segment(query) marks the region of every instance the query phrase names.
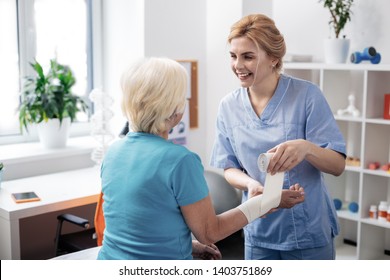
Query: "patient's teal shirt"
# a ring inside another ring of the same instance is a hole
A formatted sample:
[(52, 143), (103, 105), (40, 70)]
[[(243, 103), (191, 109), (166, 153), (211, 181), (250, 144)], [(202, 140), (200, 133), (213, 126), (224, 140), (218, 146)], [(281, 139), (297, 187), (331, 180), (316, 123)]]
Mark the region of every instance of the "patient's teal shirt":
[(190, 230), (187, 225), (179, 207), (197, 202), (208, 195), (208, 189), (204, 176), (204, 170), (199, 156), (193, 153), (186, 148), (172, 143), (158, 136), (151, 134), (129, 132), (126, 137), (112, 144), (106, 155), (101, 168), (102, 189), (104, 194), (104, 201), (103, 208), (106, 226), (104, 233), (103, 245), (97, 259), (192, 259), (192, 239)]

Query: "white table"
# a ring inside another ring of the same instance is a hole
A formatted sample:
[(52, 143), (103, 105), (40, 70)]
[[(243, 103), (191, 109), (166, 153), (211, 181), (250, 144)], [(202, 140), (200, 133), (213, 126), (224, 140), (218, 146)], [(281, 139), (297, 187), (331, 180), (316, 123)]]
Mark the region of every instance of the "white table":
[[(26, 178), (2, 182), (0, 189), (0, 259), (20, 259), (20, 243), (19, 220), (23, 218), (30, 217), (46, 213), (70, 208), (94, 203), (98, 201), (101, 188), (100, 177), (99, 175), (100, 171), (99, 167), (92, 167), (83, 169)], [(41, 201), (16, 204), (11, 197), (11, 193), (18, 192), (26, 192), (33, 191), (41, 198)]]

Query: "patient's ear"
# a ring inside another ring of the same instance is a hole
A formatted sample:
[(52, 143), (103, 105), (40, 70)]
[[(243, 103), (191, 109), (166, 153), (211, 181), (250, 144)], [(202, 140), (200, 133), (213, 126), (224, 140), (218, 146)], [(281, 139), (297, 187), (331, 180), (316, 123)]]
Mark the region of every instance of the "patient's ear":
[(182, 119), (183, 115), (183, 113), (176, 113), (173, 115), (174, 119), (173, 120), (174, 126), (178, 125)]

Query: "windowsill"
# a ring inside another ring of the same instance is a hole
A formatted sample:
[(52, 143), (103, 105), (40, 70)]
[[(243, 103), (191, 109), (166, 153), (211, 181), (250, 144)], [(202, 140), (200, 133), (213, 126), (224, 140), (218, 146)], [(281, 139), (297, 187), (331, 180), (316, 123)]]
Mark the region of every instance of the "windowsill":
[(70, 138), (69, 137), (66, 148), (56, 149), (44, 149), (39, 142), (24, 143), (7, 145), (0, 145), (0, 160), (6, 166), (10, 164), (14, 164), (37, 161), (38, 160), (52, 159), (71, 156), (84, 154), (91, 153), (93, 149), (98, 145), (97, 141), (93, 137), (89, 136)]

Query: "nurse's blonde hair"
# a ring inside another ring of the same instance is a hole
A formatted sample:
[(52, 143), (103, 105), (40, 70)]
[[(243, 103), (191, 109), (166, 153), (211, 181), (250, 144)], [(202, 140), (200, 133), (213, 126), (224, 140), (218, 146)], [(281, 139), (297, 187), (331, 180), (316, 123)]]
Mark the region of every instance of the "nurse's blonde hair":
[(283, 35), (280, 32), (276, 26), (274, 21), (270, 18), (265, 15), (261, 14), (253, 14), (244, 17), (232, 25), (228, 39), (228, 43), (231, 43), (232, 40), (236, 38), (245, 37), (251, 40), (257, 47), (265, 51), (267, 55), (278, 60), (278, 63), (275, 65), (274, 70), (279, 73), (282, 71), (283, 65), (283, 58), (286, 53), (286, 46)]

